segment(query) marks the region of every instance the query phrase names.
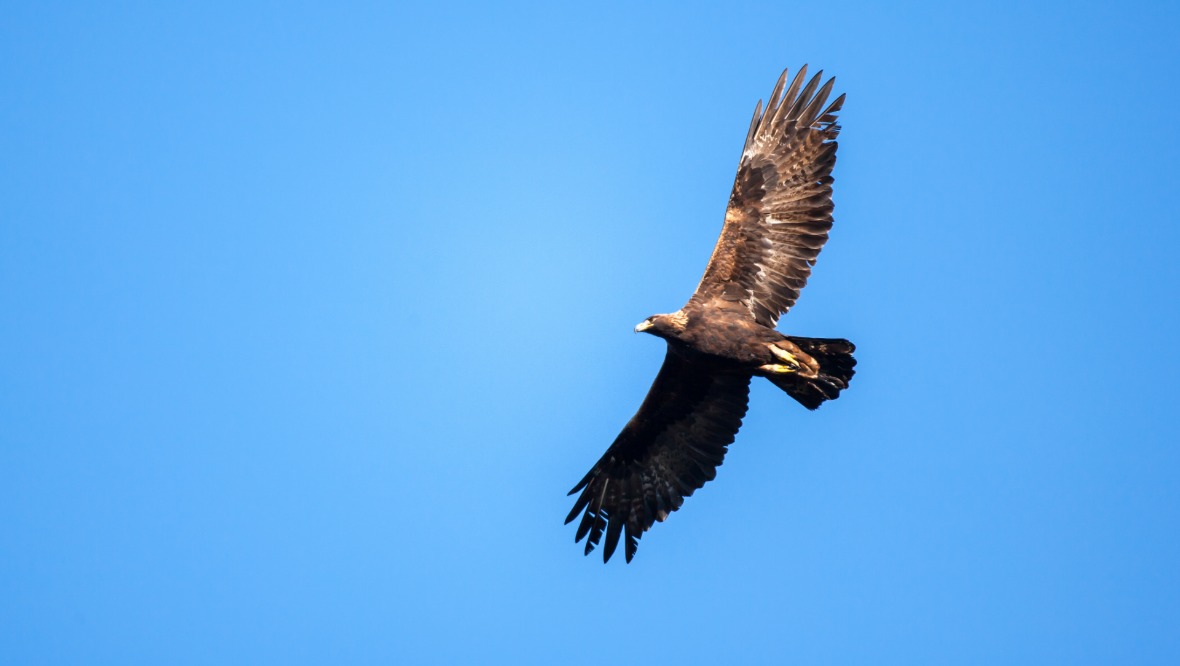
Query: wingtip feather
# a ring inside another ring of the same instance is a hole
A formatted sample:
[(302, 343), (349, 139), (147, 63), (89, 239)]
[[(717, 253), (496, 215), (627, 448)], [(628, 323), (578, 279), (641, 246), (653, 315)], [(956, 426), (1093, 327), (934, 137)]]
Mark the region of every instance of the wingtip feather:
[(608, 562), (615, 551), (617, 547), (622, 530), (623, 524), (623, 520), (617, 516), (613, 516), (609, 519), (606, 531), (606, 540), (603, 551), (603, 559), (604, 563)]
[(811, 101), (801, 113), (801, 120), (810, 125), (814, 125), (819, 119), (821, 115), (820, 110), (830, 94), (836, 78), (832, 77), (820, 88)]
[(808, 65), (804, 64), (797, 72), (790, 85), (783, 95), (782, 103), (776, 108), (772, 123), (772, 125), (777, 126), (785, 111), (789, 109), (791, 105), (788, 102), (796, 97), (808, 70)]
[(808, 82), (795, 98), (786, 114), (786, 119), (790, 121), (798, 120), (818, 87), (823, 74), (823, 70), (819, 70)]
[(744, 149), (748, 148), (757, 132), (762, 116), (762, 100), (759, 99), (749, 126), (747, 136), (744, 143)]

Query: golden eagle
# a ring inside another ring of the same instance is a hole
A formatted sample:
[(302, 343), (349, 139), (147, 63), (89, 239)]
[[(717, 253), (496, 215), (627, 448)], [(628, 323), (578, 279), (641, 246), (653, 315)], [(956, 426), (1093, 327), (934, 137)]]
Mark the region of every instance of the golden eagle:
[(805, 83), (805, 65), (786, 86), (788, 71), (782, 72), (764, 111), (759, 100), (748, 131), (719, 239), (699, 285), (687, 304), (675, 313), (651, 316), (634, 328), (667, 340), (666, 360), (638, 411), (587, 475), (569, 493), (580, 493), (565, 523), (581, 516), (575, 541), (587, 538), (585, 553), (590, 554), (605, 533), (604, 562), (609, 560), (625, 532), (625, 560), (632, 561), (642, 533), (680, 507), (684, 499), (714, 477), (746, 414), (751, 377), (765, 377), (810, 410), (839, 396), (854, 374), (853, 344), (847, 340), (788, 337), (775, 330), (777, 319), (794, 305), (832, 228), (832, 172), (837, 152), (837, 115), (845, 95), (827, 104), (834, 78), (820, 86), (822, 71)]

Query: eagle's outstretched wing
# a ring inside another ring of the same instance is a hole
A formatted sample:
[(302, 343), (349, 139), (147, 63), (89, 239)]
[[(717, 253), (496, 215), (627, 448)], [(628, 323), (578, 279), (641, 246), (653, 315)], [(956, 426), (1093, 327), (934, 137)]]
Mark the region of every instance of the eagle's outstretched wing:
[(784, 92), (787, 71), (779, 78), (763, 114), (760, 100), (751, 122), (726, 213), (723, 230), (692, 301), (706, 302), (718, 299), (740, 302), (760, 324), (772, 327), (796, 301), (825, 242), (832, 224), (831, 174), (835, 161), (839, 128), (835, 118), (844, 101), (844, 94), (825, 107), (835, 79), (820, 85), (822, 70), (803, 86), (807, 69), (804, 65)]
[(575, 541), (588, 537), (584, 553), (590, 554), (605, 532), (604, 562), (610, 558), (625, 531), (625, 558), (631, 561), (643, 532), (681, 506), (683, 499), (714, 478), (729, 445), (733, 442), (747, 408), (750, 376), (718, 373), (700, 362), (689, 360), (670, 349), (663, 365), (640, 408), (599, 461), (569, 494), (581, 493), (566, 520), (567, 525), (582, 513)]

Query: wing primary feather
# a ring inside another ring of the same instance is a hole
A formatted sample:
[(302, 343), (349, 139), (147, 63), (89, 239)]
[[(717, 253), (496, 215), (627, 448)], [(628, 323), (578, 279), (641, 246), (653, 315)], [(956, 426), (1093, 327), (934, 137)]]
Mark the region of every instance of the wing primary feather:
[(603, 559), (604, 563), (608, 561), (616, 549), (623, 526), (623, 520), (621, 516), (611, 516), (606, 531), (606, 540), (603, 550)]
[(589, 536), (588, 535), (584, 549), (584, 555), (588, 556), (593, 551), (601, 537), (602, 529), (601, 525), (602, 519), (596, 516), (593, 522), (593, 526)]
[(575, 543), (588, 536), (585, 553), (589, 554), (597, 543), (601, 533), (599, 525), (601, 521), (601, 511), (602, 501), (605, 496), (610, 479), (607, 477), (602, 479), (602, 483), (598, 494), (592, 498), (580, 524), (576, 535)]
[(787, 78), (789, 70), (789, 68), (783, 70), (774, 87), (767, 101), (767, 108), (768, 110), (776, 108), (781, 102), (781, 94)]
[(811, 126), (819, 119), (820, 115), (819, 110), (826, 101), (830, 94), (835, 81), (833, 76), (822, 86), (813, 99), (802, 113), (801, 118)]
[(591, 531), (587, 539), (587, 543), (586, 554), (592, 551), (594, 547), (598, 545), (601, 540), (604, 530), (608, 525), (608, 521), (610, 518), (610, 512), (603, 509), (603, 505), (612, 479), (608, 477), (603, 479), (603, 484), (602, 491), (593, 507), (595, 518)]
[(762, 116), (762, 100), (759, 100), (754, 111), (753, 117), (751, 121), (747, 136), (744, 144), (744, 148), (749, 146), (753, 140), (759, 126), (759, 122)]
[(597, 470), (597, 466), (584, 476), (582, 480), (571, 490), (567, 494), (567, 496), (573, 495), (586, 487), (592, 479)]
[(820, 115), (820, 122), (830, 123), (834, 124), (836, 120), (835, 115), (837, 113), (841, 110), (846, 95), (842, 92)]
[(568, 524), (574, 520), (586, 507), (590, 498), (588, 493), (583, 493), (576, 501), (574, 507), (568, 515), (564, 524)]
[(787, 102), (794, 99), (798, 92), (806, 74), (809, 66), (805, 64), (800, 68), (786, 92), (784, 94), (782, 103), (777, 107), (771, 123), (771, 127), (777, 127), (783, 116), (783, 112), (791, 106)]
[(594, 514), (589, 534), (586, 539), (584, 551), (584, 555), (589, 555), (598, 544), (601, 539), (602, 533), (605, 526), (606, 519), (600, 514)]
[(800, 117), (801, 113), (810, 100), (813, 94), (818, 86), (823, 74), (822, 69), (811, 78), (795, 100), (790, 109), (786, 115), (787, 121), (797, 121)]
[(626, 562), (630, 562), (636, 553), (639, 537), (642, 534), (637, 525), (630, 521), (625, 525), (625, 554)]
[(593, 515), (591, 512), (587, 511), (583, 516), (575, 535), (575, 543), (579, 542), (588, 534), (593, 523)]

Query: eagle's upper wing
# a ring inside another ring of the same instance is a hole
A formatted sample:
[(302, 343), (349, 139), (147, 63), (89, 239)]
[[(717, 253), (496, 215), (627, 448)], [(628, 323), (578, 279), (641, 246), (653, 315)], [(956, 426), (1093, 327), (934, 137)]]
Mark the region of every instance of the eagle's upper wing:
[(773, 328), (779, 316), (791, 308), (802, 290), (832, 225), (831, 174), (835, 162), (839, 127), (835, 120), (845, 98), (841, 95), (825, 107), (835, 79), (829, 79), (817, 92), (822, 70), (803, 87), (807, 66), (802, 67), (784, 93), (787, 71), (782, 72), (763, 114), (760, 100), (751, 122), (726, 213), (723, 230), (693, 300), (704, 303), (718, 298), (742, 303), (759, 323)]
[(604, 562), (610, 559), (624, 530), (626, 561), (631, 561), (642, 533), (680, 507), (684, 499), (714, 477), (729, 444), (733, 442), (747, 408), (750, 376), (715, 373), (699, 362), (688, 360), (670, 349), (661, 369), (640, 408), (599, 461), (569, 494), (582, 491), (566, 520), (567, 524), (582, 514), (575, 541), (589, 535), (585, 549), (586, 555), (598, 544), (605, 530)]

